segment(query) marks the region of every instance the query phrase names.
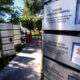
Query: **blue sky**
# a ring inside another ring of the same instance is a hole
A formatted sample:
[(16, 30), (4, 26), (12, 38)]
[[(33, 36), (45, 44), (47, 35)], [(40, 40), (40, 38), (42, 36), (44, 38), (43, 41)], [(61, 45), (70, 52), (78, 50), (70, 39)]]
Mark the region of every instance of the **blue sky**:
[[(22, 0), (14, 0), (14, 7), (21, 7), (22, 10), (24, 7), (24, 1)], [(5, 20), (9, 19), (7, 18), (10, 17), (7, 13), (5, 19)]]
[(14, 6), (16, 7), (17, 6), (23, 8), (24, 8), (24, 1), (22, 0), (14, 0)]

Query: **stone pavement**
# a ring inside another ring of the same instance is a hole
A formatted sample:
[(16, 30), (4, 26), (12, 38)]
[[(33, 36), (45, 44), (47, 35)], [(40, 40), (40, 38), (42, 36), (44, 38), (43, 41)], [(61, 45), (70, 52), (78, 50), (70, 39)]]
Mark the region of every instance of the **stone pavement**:
[(41, 80), (41, 60), (42, 56), (41, 51), (41, 46), (39, 46), (38, 41), (39, 40), (37, 40), (32, 42), (24, 48), (23, 51), (18, 54), (18, 56), (17, 56), (3, 69), (0, 73), (0, 80)]

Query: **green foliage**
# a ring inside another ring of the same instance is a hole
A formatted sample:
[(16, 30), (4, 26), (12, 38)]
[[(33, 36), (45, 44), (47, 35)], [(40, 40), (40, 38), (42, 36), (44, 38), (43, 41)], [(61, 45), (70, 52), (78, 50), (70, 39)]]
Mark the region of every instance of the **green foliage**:
[(39, 28), (38, 29), (39, 32), (42, 28), (42, 22), (43, 16), (38, 16), (40, 17), (36, 17), (34, 21), (35, 25), (35, 28)]
[(39, 35), (38, 31), (32, 31), (32, 35)]
[(7, 13), (10, 13), (12, 9), (12, 7), (11, 7), (14, 3), (13, 4), (13, 0), (0, 0), (0, 16), (4, 16), (6, 12)]
[(23, 16), (27, 16), (28, 14), (28, 16), (33, 15), (40, 14), (42, 9), (43, 9), (43, 0), (24, 0), (25, 4), (25, 7), (23, 11)]
[(0, 18), (0, 23), (4, 23), (6, 21), (4, 19)]
[(21, 20), (23, 28), (24, 27), (25, 27), (31, 31), (33, 29), (34, 29), (33, 23), (32, 19), (28, 19), (30, 20)]
[(20, 24), (20, 20), (21, 12), (21, 8), (19, 7), (13, 7), (13, 11), (12, 9), (11, 15), (8, 19), (10, 23), (15, 24)]
[(22, 26), (28, 28), (29, 30), (33, 30), (33, 29), (37, 28), (37, 29), (39, 32), (42, 28), (42, 22), (43, 16), (31, 16), (27, 18), (23, 18), (21, 19), (22, 25)]
[[(0, 0), (0, 18), (4, 18), (4, 15), (5, 17), (7, 13), (10, 17), (9, 16), (8, 21), (14, 24), (19, 24), (20, 12), (19, 10), (18, 12), (19, 8), (18, 7), (14, 8), (16, 7), (13, 7), (14, 3), (13, 1), (15, 0)], [(17, 11), (17, 9), (18, 9), (18, 10)]]
[(38, 28), (39, 32), (41, 30), (42, 26), (42, 18), (44, 18), (38, 15), (42, 13), (41, 12), (43, 8), (43, 0), (24, 0), (25, 4), (25, 6), (23, 12), (23, 16), (21, 20), (22, 24), (23, 27), (27, 27), (30, 31), (31, 30), (35, 28)]
[(15, 24), (19, 24), (20, 23), (19, 18), (20, 20), (19, 15), (19, 14), (17, 10), (15, 12), (14, 10), (11, 14), (10, 23)]

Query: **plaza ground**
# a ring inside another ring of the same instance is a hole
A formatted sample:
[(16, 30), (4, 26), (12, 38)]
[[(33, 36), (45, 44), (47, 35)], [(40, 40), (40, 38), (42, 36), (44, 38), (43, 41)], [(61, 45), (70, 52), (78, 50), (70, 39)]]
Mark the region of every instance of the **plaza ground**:
[(28, 44), (27, 45), (13, 60), (0, 72), (0, 80), (41, 80), (41, 76), (42, 62), (42, 57), (41, 48), (41, 44), (39, 40), (38, 39), (34, 39), (36, 40), (33, 40)]

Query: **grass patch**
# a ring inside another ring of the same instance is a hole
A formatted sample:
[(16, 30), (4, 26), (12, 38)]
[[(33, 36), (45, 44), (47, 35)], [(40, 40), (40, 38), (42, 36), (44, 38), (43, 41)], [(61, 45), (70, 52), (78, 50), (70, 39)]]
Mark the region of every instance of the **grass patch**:
[(41, 36), (37, 35), (32, 35), (32, 38), (37, 38), (41, 39)]
[(34, 32), (32, 32), (32, 38), (40, 38), (41, 40), (42, 34), (40, 31), (40, 35), (38, 31), (36, 31)]
[(32, 31), (32, 35), (39, 35), (39, 32), (37, 31), (33, 32)]
[(36, 32), (32, 31), (32, 35), (37, 35), (42, 35), (42, 32), (40, 32), (40, 34), (39, 33), (38, 31), (34, 31)]

